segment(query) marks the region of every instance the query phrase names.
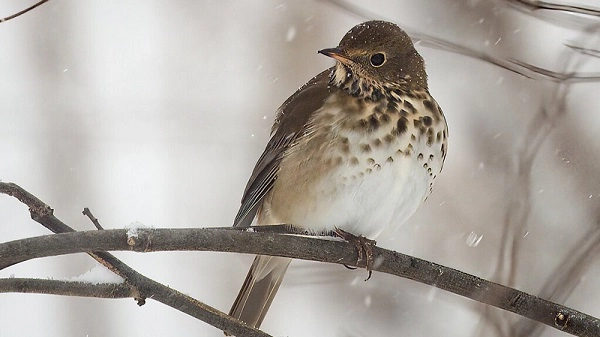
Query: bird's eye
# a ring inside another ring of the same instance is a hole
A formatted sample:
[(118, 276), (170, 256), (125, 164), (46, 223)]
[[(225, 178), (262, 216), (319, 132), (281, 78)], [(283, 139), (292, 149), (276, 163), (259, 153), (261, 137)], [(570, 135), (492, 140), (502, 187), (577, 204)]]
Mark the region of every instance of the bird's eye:
[(383, 65), (385, 62), (385, 55), (382, 53), (376, 53), (371, 56), (370, 61), (371, 65), (375, 67), (379, 67)]

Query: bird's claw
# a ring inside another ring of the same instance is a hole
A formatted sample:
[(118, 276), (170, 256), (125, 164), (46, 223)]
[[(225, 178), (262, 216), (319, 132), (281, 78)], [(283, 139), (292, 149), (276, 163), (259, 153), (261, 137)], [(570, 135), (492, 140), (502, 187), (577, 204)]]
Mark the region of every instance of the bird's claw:
[(357, 259), (356, 264), (358, 265), (360, 261), (365, 261), (365, 266), (368, 273), (368, 277), (364, 280), (366, 281), (370, 279), (372, 274), (372, 270), (374, 263), (373, 248), (376, 244), (376, 241), (367, 238), (361, 235), (358, 236), (343, 230), (336, 228), (334, 231), (335, 234), (346, 241), (354, 245), (357, 252)]

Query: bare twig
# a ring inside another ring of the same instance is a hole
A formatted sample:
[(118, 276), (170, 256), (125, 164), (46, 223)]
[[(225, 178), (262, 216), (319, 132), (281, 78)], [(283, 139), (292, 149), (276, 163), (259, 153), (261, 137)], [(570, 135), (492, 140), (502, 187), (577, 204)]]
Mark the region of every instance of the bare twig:
[(19, 12), (4, 18), (0, 19), (0, 23), (2, 23), (8, 21), (24, 14), (32, 10), (50, 0), (42, 0), (37, 3)]
[(532, 11), (543, 10), (558, 11), (576, 14), (586, 15), (596, 17), (600, 17), (600, 9), (581, 5), (578, 6), (561, 4), (537, 0), (507, 0), (507, 2), (511, 3), (524, 9)]
[(84, 215), (86, 215), (98, 230), (103, 230), (103, 228), (100, 224), (97, 218), (95, 218), (88, 207), (85, 207), (82, 213)]
[(577, 51), (584, 55), (586, 55), (597, 58), (600, 58), (600, 50), (594, 49), (590, 49), (577, 46), (570, 44), (566, 44), (565, 46), (572, 49)]
[[(109, 253), (104, 248), (94, 249), (89, 249), (82, 250), (113, 272), (124, 279), (131, 288), (132, 297), (142, 306), (147, 298), (151, 298), (176, 309), (234, 335), (242, 336), (255, 336), (268, 337), (269, 335), (257, 329), (250, 327), (218, 310), (144, 276), (133, 269)], [(53, 236), (58, 238), (68, 233), (77, 234), (86, 232), (76, 232), (53, 215), (53, 210), (39, 199), (16, 184), (0, 182), (0, 193), (6, 194), (16, 198), (28, 206), (32, 219), (41, 224), (55, 233), (62, 233)], [(19, 262), (14, 260), (2, 265), (1, 269)], [(3, 251), (0, 256), (5, 257), (13, 254), (9, 251)], [(107, 231), (93, 231), (97, 233), (103, 233)], [(77, 243), (71, 241), (71, 246)]]

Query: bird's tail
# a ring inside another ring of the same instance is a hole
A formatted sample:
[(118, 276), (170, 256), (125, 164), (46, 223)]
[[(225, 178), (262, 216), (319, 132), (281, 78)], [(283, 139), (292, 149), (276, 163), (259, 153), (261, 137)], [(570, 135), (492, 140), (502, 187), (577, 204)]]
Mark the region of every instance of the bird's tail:
[(257, 255), (251, 267), (239, 293), (230, 311), (230, 315), (244, 322), (248, 325), (257, 328), (259, 328), (283, 279), (285, 273), (291, 261), (290, 258)]

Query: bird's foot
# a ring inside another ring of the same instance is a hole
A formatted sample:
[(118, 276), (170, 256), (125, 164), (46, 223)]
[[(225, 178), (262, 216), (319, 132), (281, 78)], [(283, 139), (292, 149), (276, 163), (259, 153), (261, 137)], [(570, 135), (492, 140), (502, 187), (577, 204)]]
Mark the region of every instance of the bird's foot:
[[(354, 245), (358, 255), (357, 260), (357, 266), (360, 261), (364, 261), (366, 269), (368, 273), (368, 277), (365, 281), (369, 280), (372, 274), (372, 270), (374, 263), (373, 250), (373, 246), (376, 246), (376, 241), (367, 238), (361, 235), (358, 236), (335, 227), (334, 233), (341, 238), (350, 243)], [(347, 266), (347, 268), (352, 269), (351, 267)]]

